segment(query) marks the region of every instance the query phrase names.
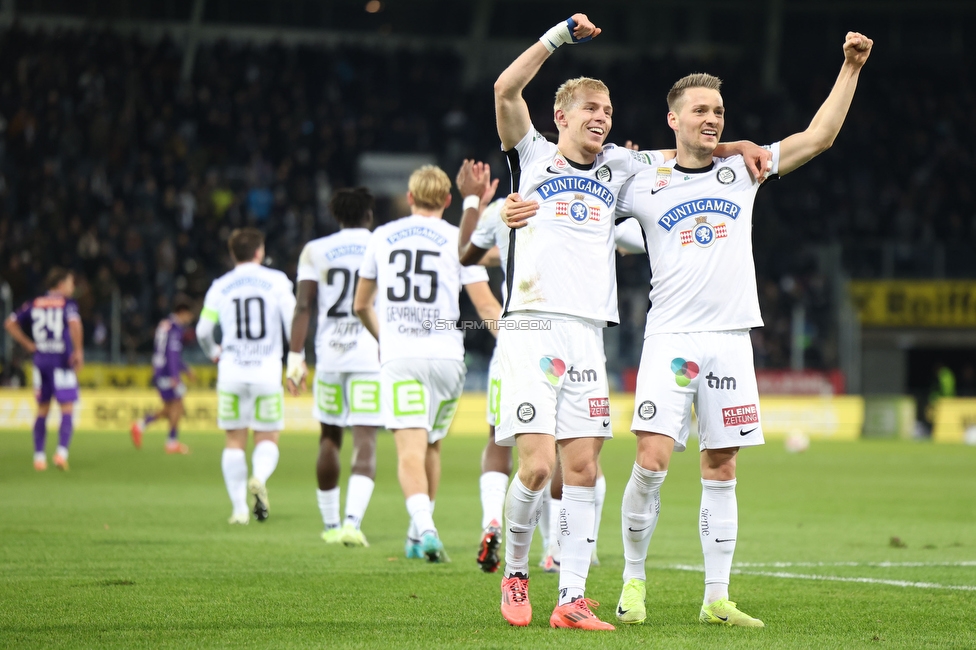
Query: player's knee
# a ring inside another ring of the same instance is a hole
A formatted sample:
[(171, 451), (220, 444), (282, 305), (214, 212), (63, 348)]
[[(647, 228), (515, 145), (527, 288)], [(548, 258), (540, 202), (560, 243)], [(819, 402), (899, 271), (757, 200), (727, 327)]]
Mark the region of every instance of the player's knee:
[(552, 464), (541, 458), (531, 459), (520, 459), (520, 465), (518, 475), (523, 484), (530, 490), (541, 490), (548, 482), (552, 474)]

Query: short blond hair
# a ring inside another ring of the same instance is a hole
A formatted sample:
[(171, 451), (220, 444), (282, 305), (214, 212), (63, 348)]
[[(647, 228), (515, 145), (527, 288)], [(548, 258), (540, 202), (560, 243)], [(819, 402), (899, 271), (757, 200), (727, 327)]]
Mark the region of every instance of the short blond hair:
[(605, 83), (597, 79), (586, 77), (579, 77), (565, 81), (556, 91), (554, 103), (554, 110), (560, 110), (567, 111), (572, 109), (580, 100), (579, 95), (581, 91), (595, 91), (604, 93), (609, 97), (610, 93), (608, 88)]
[(451, 191), (451, 182), (447, 174), (441, 169), (434, 165), (424, 165), (412, 173), (409, 179), (408, 188), (413, 198), (414, 204), (419, 208), (431, 210), (438, 210), (444, 208)]
[(674, 83), (667, 96), (667, 102), (670, 111), (676, 111), (677, 105), (686, 90), (693, 88), (704, 88), (714, 90), (720, 92), (722, 82), (720, 78), (706, 73), (693, 73), (682, 78)]

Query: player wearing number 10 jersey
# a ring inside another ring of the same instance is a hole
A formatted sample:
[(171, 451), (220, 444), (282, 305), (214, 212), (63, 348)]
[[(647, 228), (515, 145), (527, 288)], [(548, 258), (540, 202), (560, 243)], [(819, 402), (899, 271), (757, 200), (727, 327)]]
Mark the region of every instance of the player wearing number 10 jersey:
[(446, 560), (432, 516), (434, 498), (440, 478), (440, 441), (447, 435), (465, 379), (463, 334), (453, 327), (459, 316), (459, 291), (464, 286), (481, 318), (496, 318), (501, 308), (488, 287), (488, 277), (483, 267), (461, 267), (458, 256), (458, 228), (441, 220), (451, 200), (451, 182), (442, 169), (428, 165), (411, 174), (407, 199), (414, 213), (377, 228), (368, 242), (361, 269), (353, 307), (369, 331), (377, 338), (380, 348), (381, 406), (386, 426), (394, 433), (398, 455), (398, 475), (411, 519), (406, 549), (408, 557), (425, 557), (433, 563)]
[[(316, 470), (318, 485), (317, 498), (324, 525), (322, 539), (327, 543), (342, 543), (348, 546), (369, 546), (360, 526), (374, 489), (376, 432), (381, 424), (379, 363), (377, 343), (353, 312), (352, 303), (360, 266), (371, 233), (373, 198), (365, 188), (337, 190), (330, 204), (332, 214), (341, 227), (339, 232), (310, 242), (303, 248), (298, 265), (298, 300), (293, 324), (287, 374), (289, 392), (296, 396), (305, 383), (304, 348), (312, 302), (318, 297), (318, 320), (315, 340), (316, 362), (313, 390), (314, 398), (313, 415), (320, 422), (321, 432)], [(343, 428), (352, 428), (354, 450), (347, 494), (345, 521), (340, 528), (339, 500), (340, 453), (343, 437)]]
[[(40, 472), (47, 468), (45, 446), (47, 417), (52, 396), (58, 401), (62, 416), (59, 432), (59, 442), (53, 461), (57, 468), (68, 470), (68, 450), (73, 432), (73, 404), (79, 399), (76, 372), (83, 364), (82, 329), (77, 303), (70, 298), (74, 292), (74, 277), (71, 271), (56, 266), (49, 272), (45, 284), (49, 292), (26, 303), (10, 316), (4, 326), (16, 341), (34, 355), (33, 381), (39, 410), (34, 425), (34, 468)], [(31, 338), (25, 334), (25, 330), (31, 331)]]
[[(268, 518), (269, 506), (266, 485), (278, 462), (278, 435), (284, 427), (282, 377), (282, 335), (290, 333), (295, 301), (292, 282), (282, 272), (261, 266), (264, 256), (264, 234), (253, 228), (234, 229), (227, 243), (236, 268), (215, 281), (207, 292), (196, 333), (205, 354), (218, 364), (218, 426), (227, 432), (226, 446), (222, 458), (222, 468), (233, 511), (229, 524), (247, 524), (249, 520), (247, 501), (248, 491), (255, 497), (254, 512), (259, 522)], [(245, 452), (248, 427), (254, 431), (253, 476), (248, 482)], [(219, 322), (222, 333), (221, 345), (214, 341), (214, 327)]]

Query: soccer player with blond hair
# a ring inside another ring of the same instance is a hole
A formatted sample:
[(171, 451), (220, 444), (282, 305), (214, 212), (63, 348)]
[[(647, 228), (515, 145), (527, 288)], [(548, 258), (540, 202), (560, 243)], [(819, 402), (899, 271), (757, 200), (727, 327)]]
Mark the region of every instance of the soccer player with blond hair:
[(501, 308), (488, 286), (488, 277), (483, 267), (463, 268), (458, 259), (458, 228), (442, 220), (443, 212), (451, 204), (451, 182), (443, 170), (431, 164), (414, 171), (409, 180), (407, 198), (412, 214), (376, 228), (366, 245), (354, 300), (354, 311), (379, 344), (381, 405), (385, 426), (393, 432), (398, 454), (398, 474), (410, 520), (405, 550), (408, 558), (425, 558), (432, 563), (447, 560), (433, 520), (434, 502), (440, 479), (440, 445), (452, 422), (465, 379), (463, 335), (455, 326), (460, 315), (459, 292), (464, 287), (481, 318), (496, 318)]
[(501, 587), (501, 614), (511, 625), (528, 626), (533, 615), (528, 593), (528, 551), (541, 506), (543, 491), (554, 470), (557, 448), (563, 467), (563, 496), (560, 510), (561, 560), (558, 603), (550, 618), (550, 626), (612, 631), (613, 626), (598, 619), (589, 608), (594, 602), (585, 597), (585, 586), (594, 540), (594, 507), (598, 457), (604, 440), (611, 437), (609, 393), (601, 328), (618, 322), (613, 232), (617, 195), (624, 182), (647, 166), (664, 164), (664, 154), (639, 152), (604, 144), (613, 122), (613, 107), (607, 87), (599, 80), (582, 77), (567, 81), (557, 91), (552, 114), (558, 131), (558, 143), (551, 143), (532, 125), (523, 90), (558, 46), (588, 41), (602, 32), (584, 14), (577, 14), (553, 27), (503, 71), (494, 86), (497, 129), (512, 171), (512, 191), (521, 196), (538, 198), (539, 216), (511, 233), (506, 273), (506, 318), (513, 326), (499, 329), (500, 423), (496, 431), (496, 443), (518, 446), (519, 467), (506, 499), (506, 565)]

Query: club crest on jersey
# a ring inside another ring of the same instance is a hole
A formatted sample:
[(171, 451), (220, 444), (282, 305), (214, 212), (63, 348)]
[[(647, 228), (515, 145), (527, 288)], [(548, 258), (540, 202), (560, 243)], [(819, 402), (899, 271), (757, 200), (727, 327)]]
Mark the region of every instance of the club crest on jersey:
[(596, 172), (596, 176), (597, 180), (605, 183), (610, 181), (612, 177), (611, 171), (607, 165), (602, 165)]
[(565, 158), (561, 155), (557, 155), (552, 162), (552, 168), (556, 170), (563, 171), (569, 167), (568, 163)]
[(657, 167), (656, 176), (654, 184), (654, 192), (663, 189), (669, 185), (671, 180), (672, 169), (668, 167)]
[(560, 217), (568, 216), (574, 222), (580, 224), (590, 221), (600, 222), (600, 207), (587, 205), (583, 200), (583, 195), (576, 194), (573, 201), (556, 201), (555, 216)]
[(720, 183), (724, 185), (728, 185), (734, 182), (736, 177), (734, 172), (731, 168), (727, 167), (721, 167), (717, 172), (716, 178)]
[(735, 220), (743, 210), (738, 204), (723, 198), (703, 198), (684, 202), (671, 208), (659, 219), (658, 223), (665, 231), (670, 232), (678, 223), (687, 218), (710, 214), (725, 216)]
[(727, 238), (727, 225), (723, 223), (713, 226), (707, 222), (706, 217), (697, 217), (695, 227), (689, 230), (679, 231), (680, 242), (683, 247), (693, 243), (702, 248), (708, 248), (718, 239)]

